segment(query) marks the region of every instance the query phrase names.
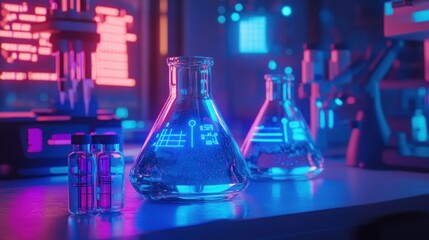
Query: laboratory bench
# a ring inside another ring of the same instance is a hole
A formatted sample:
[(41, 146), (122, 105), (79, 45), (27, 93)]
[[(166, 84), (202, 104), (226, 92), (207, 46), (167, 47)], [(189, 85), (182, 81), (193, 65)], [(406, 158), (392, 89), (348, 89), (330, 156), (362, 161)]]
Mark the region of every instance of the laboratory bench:
[[(429, 174), (412, 172), (370, 170), (346, 167), (344, 161), (336, 160), (326, 160), (326, 169), (318, 178), (306, 181), (278, 181), (252, 182), (243, 193), (228, 201), (189, 203), (161, 203), (144, 200), (132, 187), (127, 176), (125, 181), (126, 187), (126, 200), (124, 210), (119, 214), (103, 214), (84, 216), (71, 216), (67, 210), (67, 176), (58, 176), (0, 181), (0, 239), (88, 239), (99, 238), (188, 239), (346, 239), (356, 239), (365, 233), (365, 226), (389, 216), (426, 213), (429, 209)], [(130, 165), (125, 170), (129, 171)]]

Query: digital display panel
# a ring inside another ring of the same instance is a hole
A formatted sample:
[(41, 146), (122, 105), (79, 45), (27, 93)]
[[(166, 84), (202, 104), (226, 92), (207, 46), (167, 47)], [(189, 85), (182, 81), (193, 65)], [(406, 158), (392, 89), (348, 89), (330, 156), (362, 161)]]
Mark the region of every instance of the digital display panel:
[[(52, 45), (49, 41), (50, 33), (44, 32), (40, 33), (32, 32), (32, 25), (46, 20), (50, 5), (48, 0), (33, 0), (29, 1), (5, 0), (0, 3), (1, 8), (0, 21), (0, 111), (27, 111), (37, 108), (50, 108), (58, 93), (55, 70), (55, 59), (52, 53)], [(140, 24), (138, 18), (141, 8), (138, 0), (115, 1), (109, 0), (94, 1), (95, 20), (97, 24), (97, 31), (100, 35), (100, 42), (97, 46), (96, 51), (92, 56), (93, 75), (96, 85), (95, 91), (100, 108), (115, 111), (119, 108), (128, 110), (130, 119), (141, 107), (139, 101), (139, 91), (141, 82), (139, 80), (141, 65), (140, 59), (141, 51), (138, 44), (141, 40), (138, 36)], [(111, 99), (113, 94), (116, 100)]]

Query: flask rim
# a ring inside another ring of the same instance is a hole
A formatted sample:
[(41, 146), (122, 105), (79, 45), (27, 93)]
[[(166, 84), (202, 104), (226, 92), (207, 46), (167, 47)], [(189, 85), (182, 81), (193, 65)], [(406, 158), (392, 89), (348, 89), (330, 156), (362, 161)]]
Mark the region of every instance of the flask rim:
[(266, 74), (265, 73), (264, 78), (266, 81), (279, 82), (294, 82), (295, 79), (293, 75), (291, 74)]
[(178, 66), (185, 67), (204, 66), (210, 67), (214, 65), (214, 61), (212, 57), (198, 56), (177, 56), (173, 57), (168, 57), (166, 60), (168, 66)]

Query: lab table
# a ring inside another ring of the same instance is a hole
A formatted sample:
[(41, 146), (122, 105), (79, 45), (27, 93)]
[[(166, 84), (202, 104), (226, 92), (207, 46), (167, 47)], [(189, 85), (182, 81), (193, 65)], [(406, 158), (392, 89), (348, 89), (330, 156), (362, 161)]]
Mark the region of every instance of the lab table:
[[(143, 199), (132, 187), (128, 179), (128, 173), (125, 180), (126, 196), (125, 206), (121, 214), (103, 214), (84, 216), (71, 216), (67, 210), (68, 189), (67, 184), (67, 176), (56, 176), (37, 178), (0, 181), (0, 239), (72, 239), (105, 238), (182, 239), (259, 239), (263, 238), (298, 239), (302, 237), (321, 236), (338, 239), (346, 239), (354, 236), (359, 227), (381, 217), (402, 213), (429, 210), (429, 174), (412, 172), (369, 170), (346, 167), (343, 161), (327, 160), (326, 169), (317, 179), (302, 181), (273, 181), (251, 182), (249, 186), (243, 193), (228, 201), (189, 203), (159, 203)], [(130, 165), (125, 170), (129, 171)]]

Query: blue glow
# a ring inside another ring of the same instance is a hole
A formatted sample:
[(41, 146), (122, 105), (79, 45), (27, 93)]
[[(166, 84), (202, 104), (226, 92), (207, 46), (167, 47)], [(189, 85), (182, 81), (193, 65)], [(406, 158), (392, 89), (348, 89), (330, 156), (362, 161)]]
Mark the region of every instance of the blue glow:
[(418, 11), (413, 13), (412, 16), (413, 21), (417, 23), (421, 22), (425, 22), (429, 21), (429, 9), (424, 10)]
[(394, 14), (394, 10), (392, 6), (392, 3), (390, 2), (385, 2), (384, 7), (384, 12), (385, 16), (389, 16)]
[[(168, 121), (165, 127), (161, 132), (156, 135), (157, 143), (156, 141), (153, 145), (156, 147), (175, 147), (173, 148), (179, 147), (183, 147), (186, 142), (186, 137), (187, 135), (183, 133), (183, 131), (178, 132), (180, 133), (175, 133), (174, 134), (173, 129), (168, 129), (169, 125)], [(194, 121), (193, 119), (189, 122)], [(192, 135), (191, 133), (191, 139), (192, 137), (193, 133)]]
[(328, 128), (331, 129), (334, 127), (334, 112), (331, 108), (328, 112)]
[(292, 8), (290, 6), (286, 5), (282, 7), (281, 11), (282, 15), (287, 17), (291, 15), (292, 13)]
[(45, 102), (46, 102), (50, 99), (49, 98), (48, 94), (44, 93), (40, 94), (39, 97), (40, 101)]
[(240, 17), (239, 13), (235, 12), (231, 14), (231, 20), (235, 22), (239, 21)]
[(272, 119), (273, 122), (277, 122), (278, 120), (279, 119), (275, 116), (273, 116)]
[(280, 133), (262, 133), (258, 132), (253, 134), (255, 136), (268, 136), (266, 137), (271, 136), (280, 136), (281, 138), (282, 134)]
[(284, 70), (285, 74), (292, 74), (293, 72), (293, 68), (289, 66), (285, 67)]
[(287, 174), (287, 170), (283, 169), (285, 168), (276, 167), (272, 167), (271, 169), (270, 167), (270, 172), (275, 175), (283, 175)]
[(319, 108), (321, 108), (323, 105), (321, 101), (316, 101), (316, 106)]
[(290, 127), (293, 128), (299, 128), (300, 127), (300, 123), (297, 121), (291, 121), (289, 124)]
[(259, 17), (252, 17), (245, 20), (241, 20), (239, 24), (239, 53), (268, 53), (267, 40), (266, 34), (267, 32), (266, 28), (267, 22), (266, 17), (257, 16)]
[(297, 141), (302, 141), (306, 140), (306, 138), (304, 134), (294, 134), (293, 133), (292, 138)]
[(201, 136), (201, 140), (207, 145), (218, 145), (219, 143), (217, 137), (218, 135), (215, 131), (214, 133), (214, 128), (213, 124), (203, 124), (201, 125), (200, 126)]
[(138, 121), (137, 123), (137, 127), (140, 128), (144, 128), (145, 124), (143, 121)]
[(296, 175), (294, 174), (299, 175), (300, 175), (308, 173), (313, 171), (317, 169), (317, 167), (313, 166), (307, 166), (303, 167), (297, 167), (293, 169), (292, 169), (290, 173)]
[(254, 142), (281, 142), (284, 140), (282, 139), (264, 139), (256, 138), (252, 138), (251, 141)]
[(225, 12), (225, 7), (223, 6), (219, 6), (217, 9), (218, 13), (220, 14), (224, 14)]
[(223, 24), (227, 21), (226, 20), (225, 16), (221, 15), (219, 16), (218, 16), (217, 20), (219, 24)]
[(64, 167), (50, 167), (49, 169), (49, 173), (52, 174), (66, 174), (68, 171), (68, 167), (66, 166), (62, 166)]
[(234, 184), (220, 184), (216, 185), (204, 185), (203, 189), (201, 191), (200, 186), (188, 185), (177, 185), (177, 188), (178, 192), (183, 193), (187, 193), (191, 194), (196, 192), (203, 193), (213, 193), (222, 192), (227, 190)]
[(337, 98), (335, 98), (334, 102), (335, 100), (335, 104), (337, 104), (339, 106), (343, 105), (343, 101), (341, 99)]
[(129, 115), (128, 108), (124, 107), (118, 107), (115, 112), (116, 116), (121, 119), (128, 118)]
[(275, 70), (277, 68), (277, 64), (275, 60), (270, 60), (268, 63), (268, 68), (271, 70)]
[(195, 147), (194, 146), (194, 126), (196, 125), (196, 121), (194, 120), (190, 120), (188, 123), (188, 124), (191, 128), (191, 148)]
[(284, 138), (284, 142), (288, 142), (288, 138), (287, 127), (287, 122), (288, 122), (286, 118), (282, 118), (281, 121), (281, 122), (283, 126), (283, 132)]
[(121, 124), (122, 128), (125, 129), (135, 129), (137, 126), (137, 122), (134, 120), (123, 120)]
[(324, 129), (326, 124), (325, 114), (324, 110), (320, 110), (319, 113), (319, 127), (322, 129)]
[(15, 101), (16, 101), (17, 97), (15, 93), (13, 92), (8, 92), (6, 95), (5, 99), (6, 103), (11, 103)]
[(235, 7), (234, 7), (236, 11), (237, 11), (239, 12), (243, 10), (243, 5), (240, 3), (235, 4)]

